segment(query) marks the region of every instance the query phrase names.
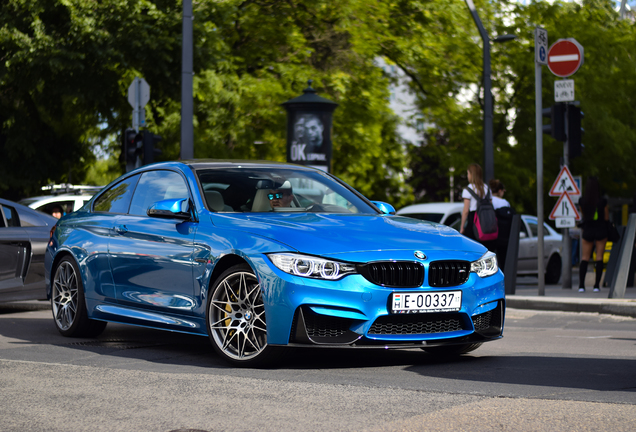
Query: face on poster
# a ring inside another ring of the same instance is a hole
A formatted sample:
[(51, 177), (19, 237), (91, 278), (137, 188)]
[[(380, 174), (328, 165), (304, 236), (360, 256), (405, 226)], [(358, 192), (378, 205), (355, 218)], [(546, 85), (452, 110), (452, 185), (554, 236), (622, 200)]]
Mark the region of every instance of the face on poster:
[(327, 162), (327, 151), (325, 143), (325, 123), (320, 115), (307, 113), (297, 115), (293, 125), (292, 154), (292, 161), (302, 163), (307, 162), (311, 163), (318, 162)]

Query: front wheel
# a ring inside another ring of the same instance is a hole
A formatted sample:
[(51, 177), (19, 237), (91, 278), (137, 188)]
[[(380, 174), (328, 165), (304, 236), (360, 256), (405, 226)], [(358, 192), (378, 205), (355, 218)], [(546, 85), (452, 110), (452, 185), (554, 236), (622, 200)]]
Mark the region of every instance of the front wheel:
[(545, 283), (550, 285), (557, 284), (561, 276), (562, 265), (560, 256), (558, 254), (554, 254), (550, 259), (546, 267), (545, 278)]
[(265, 311), (260, 284), (251, 268), (246, 264), (241, 264), (232, 267), (224, 272), (211, 290), (207, 311), (207, 321), (208, 333), (214, 348), (221, 356), (231, 363), (240, 366), (262, 366), (271, 362), (278, 353), (275, 348), (267, 345), (267, 328)]
[(82, 283), (79, 270), (76, 263), (70, 257), (66, 257), (61, 260), (56, 269), (52, 284), (51, 305), (55, 324), (59, 332), (63, 335), (69, 337), (95, 337), (102, 333), (106, 326), (106, 322), (98, 321), (88, 318)]

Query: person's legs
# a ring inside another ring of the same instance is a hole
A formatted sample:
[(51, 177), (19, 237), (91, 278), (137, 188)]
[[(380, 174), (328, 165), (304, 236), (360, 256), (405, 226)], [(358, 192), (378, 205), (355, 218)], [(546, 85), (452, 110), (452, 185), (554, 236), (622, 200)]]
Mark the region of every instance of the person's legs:
[(582, 238), (582, 259), (579, 265), (579, 292), (585, 291), (585, 277), (587, 272), (589, 260), (590, 260), (594, 243), (586, 240)]
[(595, 241), (596, 249), (595, 278), (594, 291), (600, 291), (600, 282), (602, 277), (603, 271), (603, 257), (607, 239), (599, 240)]

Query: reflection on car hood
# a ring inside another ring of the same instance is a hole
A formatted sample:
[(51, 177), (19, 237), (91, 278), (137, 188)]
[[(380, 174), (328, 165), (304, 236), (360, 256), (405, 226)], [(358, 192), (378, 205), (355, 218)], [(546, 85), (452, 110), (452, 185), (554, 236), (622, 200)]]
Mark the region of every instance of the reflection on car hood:
[(296, 213), (240, 214), (217, 214), (210, 217), (215, 226), (236, 229), (272, 239), (285, 244), (299, 251), (313, 254), (324, 255), (362, 251), (395, 250), (451, 250), (475, 252), (482, 251), (484, 247), (468, 239), (455, 230), (444, 225), (397, 216)]

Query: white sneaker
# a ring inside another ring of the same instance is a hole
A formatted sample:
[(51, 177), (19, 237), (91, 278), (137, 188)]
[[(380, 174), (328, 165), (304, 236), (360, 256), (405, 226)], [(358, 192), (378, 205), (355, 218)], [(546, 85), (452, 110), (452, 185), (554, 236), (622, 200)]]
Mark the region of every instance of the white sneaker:
[(593, 292), (600, 292), (600, 288), (596, 288), (596, 286), (593, 290)]
[(578, 291), (581, 292), (585, 292), (585, 288), (584, 287), (580, 287)]

